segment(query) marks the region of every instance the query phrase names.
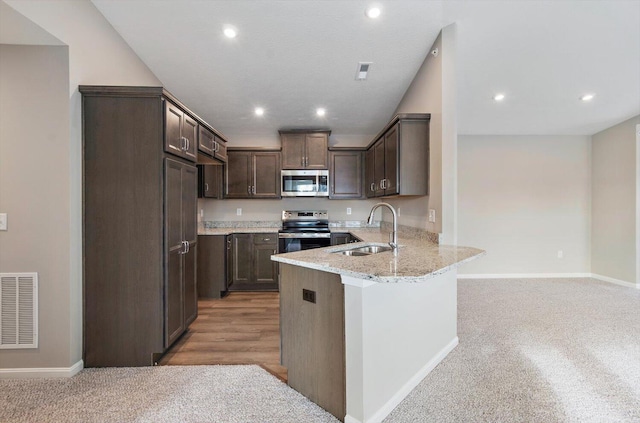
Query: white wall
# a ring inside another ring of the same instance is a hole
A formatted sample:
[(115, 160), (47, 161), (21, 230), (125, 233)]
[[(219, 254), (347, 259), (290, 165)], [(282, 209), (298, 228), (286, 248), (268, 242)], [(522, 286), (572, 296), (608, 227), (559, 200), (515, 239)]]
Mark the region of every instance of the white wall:
[(639, 284), (638, 275), (638, 254), (637, 243), (639, 230), (636, 221), (640, 211), (637, 206), (639, 185), (638, 174), (639, 170), (636, 125), (640, 124), (640, 115), (592, 136), (592, 220), (591, 231), (592, 235), (591, 268), (592, 273), (630, 283)]
[[(55, 281), (51, 288), (68, 296), (68, 300), (52, 305), (60, 317), (68, 314), (67, 324), (56, 326), (46, 336), (59, 339), (65, 344), (62, 348), (65, 358), (52, 357), (39, 350), (25, 358), (16, 356), (5, 351), (0, 351), (3, 368), (34, 367), (69, 367), (81, 359), (82, 351), (82, 211), (81, 203), (82, 187), (81, 99), (78, 89), (78, 84), (121, 85), (161, 85), (158, 80), (89, 1), (60, 0), (56, 1), (6, 0), (5, 3), (68, 47), (68, 62), (64, 64), (64, 72), (68, 73), (64, 87), (67, 93), (66, 112), (67, 119), (63, 119), (64, 134), (60, 128), (41, 121), (34, 124), (30, 110), (40, 102), (38, 89), (27, 86), (19, 95), (30, 105), (20, 109), (12, 109), (13, 114), (3, 115), (2, 119), (14, 120), (15, 124), (23, 128), (36, 127), (40, 135), (30, 141), (36, 146), (53, 142), (51, 148), (66, 151), (67, 159), (59, 165), (34, 166), (30, 175), (43, 182), (54, 180), (63, 186), (66, 194), (52, 198), (44, 208), (37, 202), (21, 200), (10, 205), (13, 215), (30, 214), (31, 208), (39, 211), (38, 219), (53, 225), (69, 236), (64, 258), (58, 263), (67, 277)], [(49, 209), (67, 209), (66, 218), (53, 222), (46, 216)], [(38, 263), (41, 252), (26, 252), (22, 260), (33, 263)], [(31, 190), (30, 184), (14, 178), (15, 189), (26, 193)], [(3, 156), (3, 160), (13, 160), (28, 163), (30, 159), (23, 151), (20, 155)], [(54, 67), (63, 65), (49, 62), (46, 70), (56, 73), (60, 70)], [(48, 254), (54, 255), (56, 242), (47, 247)], [(3, 89), (1, 94), (4, 99), (12, 100)], [(30, 236), (38, 236), (33, 231), (29, 227)]]
[[(455, 204), (456, 178), (457, 131), (456, 126), (456, 52), (455, 48), (456, 38), (456, 28), (454, 23), (444, 28), (427, 54), (425, 60), (394, 113), (430, 113), (430, 152), (429, 197), (393, 198), (386, 200), (400, 210), (399, 223), (441, 234), (442, 243), (455, 243), (456, 235), (456, 208)], [(436, 223), (429, 223), (427, 219), (429, 209), (436, 209)], [(440, 51), (436, 57), (428, 53), (436, 48)], [(389, 213), (384, 215), (386, 220), (390, 219)]]
[(70, 310), (70, 261), (69, 164), (68, 47), (0, 45), (0, 212), (8, 213), (8, 231), (0, 233), (0, 272), (39, 272), (39, 348), (35, 350), (0, 350), (0, 368), (13, 367), (25, 367), (70, 366), (71, 321)]
[[(589, 236), (591, 199), (590, 166), (590, 136), (460, 136), (458, 146), (458, 243), (485, 249), (488, 254), (483, 258), (460, 267), (459, 274), (579, 273), (588, 273), (590, 268)], [(563, 259), (558, 258), (558, 250), (563, 250)]]

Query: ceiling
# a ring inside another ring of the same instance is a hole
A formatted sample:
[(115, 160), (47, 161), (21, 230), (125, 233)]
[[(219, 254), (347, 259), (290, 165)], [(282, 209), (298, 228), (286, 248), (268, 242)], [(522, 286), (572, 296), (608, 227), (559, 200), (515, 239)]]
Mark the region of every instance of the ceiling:
[[(367, 143), (388, 121), (444, 25), (457, 23), (458, 132), (462, 134), (592, 134), (640, 113), (640, 0), (612, 1), (417, 1), (303, 0), (293, 1), (247, 0), (217, 1), (91, 0), (100, 11), (169, 90), (233, 141), (277, 137), (277, 129), (289, 127), (324, 127), (332, 129), (332, 137)], [(354, 80), (359, 61), (373, 62), (367, 81)], [(364, 10), (373, 2), (381, 6), (382, 14), (376, 21), (365, 17)], [(239, 35), (229, 40), (222, 35), (223, 25), (235, 25)], [(591, 103), (580, 102), (580, 95), (596, 93)], [(499, 103), (491, 99), (499, 91), (507, 96)], [(319, 106), (328, 111), (322, 119), (314, 114)], [(263, 117), (254, 116), (255, 106), (266, 109)]]

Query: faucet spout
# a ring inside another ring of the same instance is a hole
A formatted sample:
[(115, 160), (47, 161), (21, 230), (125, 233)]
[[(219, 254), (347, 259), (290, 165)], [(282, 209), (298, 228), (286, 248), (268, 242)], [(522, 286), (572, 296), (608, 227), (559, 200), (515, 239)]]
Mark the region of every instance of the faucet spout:
[(392, 205), (388, 203), (382, 202), (374, 205), (371, 210), (367, 222), (367, 223), (372, 225), (375, 211), (380, 207), (387, 207), (392, 213), (392, 218), (393, 229), (390, 235), (390, 239), (389, 244), (392, 247), (394, 255), (397, 255), (398, 248), (397, 233), (397, 215), (396, 211)]

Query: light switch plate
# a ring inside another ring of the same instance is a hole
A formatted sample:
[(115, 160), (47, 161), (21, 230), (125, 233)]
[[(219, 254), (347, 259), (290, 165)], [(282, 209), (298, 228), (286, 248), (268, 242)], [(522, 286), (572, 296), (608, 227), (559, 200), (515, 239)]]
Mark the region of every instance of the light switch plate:
[(352, 213), (352, 209), (349, 207), (346, 208), (346, 213), (347, 215), (351, 215)]
[(431, 222), (435, 223), (436, 221), (436, 213), (435, 209), (429, 209), (428, 215), (428, 219), (430, 223)]
[(237, 208), (236, 212), (237, 214), (237, 216), (241, 216), (242, 214), (242, 208)]
[(7, 218), (7, 214), (5, 213), (0, 213), (0, 230), (5, 231), (7, 230), (7, 224), (8, 226)]

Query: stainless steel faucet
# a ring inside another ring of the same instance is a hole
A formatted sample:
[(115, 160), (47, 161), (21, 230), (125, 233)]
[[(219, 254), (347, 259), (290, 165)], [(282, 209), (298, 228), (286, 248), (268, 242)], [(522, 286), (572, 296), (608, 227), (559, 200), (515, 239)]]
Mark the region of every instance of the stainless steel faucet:
[(398, 248), (397, 235), (397, 215), (396, 211), (393, 206), (388, 203), (382, 202), (374, 205), (370, 212), (367, 222), (369, 224), (373, 223), (374, 214), (377, 209), (382, 206), (385, 206), (391, 210), (393, 219), (393, 229), (390, 235), (390, 239), (389, 244), (392, 247), (394, 255), (397, 255)]

